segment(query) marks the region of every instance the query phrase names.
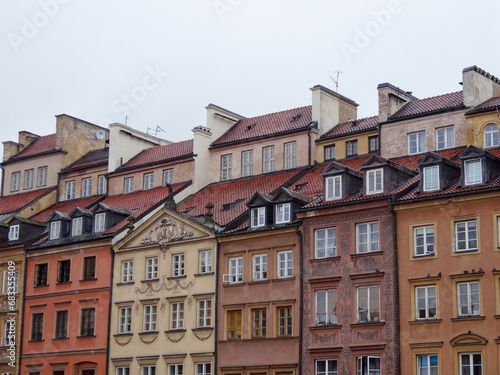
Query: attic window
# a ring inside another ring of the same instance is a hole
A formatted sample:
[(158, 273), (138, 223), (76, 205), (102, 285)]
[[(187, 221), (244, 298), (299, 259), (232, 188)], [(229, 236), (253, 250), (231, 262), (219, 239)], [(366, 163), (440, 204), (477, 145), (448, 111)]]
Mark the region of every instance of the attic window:
[(50, 223), (50, 228), (49, 239), (57, 239), (60, 237), (61, 229), (61, 221), (55, 221)]
[(299, 120), (302, 116), (302, 114), (298, 114), (298, 115), (292, 117), (290, 122), (295, 122)]
[(227, 211), (232, 209), (233, 208), (238, 204), (244, 200), (245, 199), (239, 199), (231, 203), (223, 204), (222, 211)]
[(256, 123), (249, 125), (247, 125), (246, 130), (247, 131), (251, 130), (252, 128), (256, 126)]
[(8, 238), (10, 241), (17, 240), (19, 239), (19, 230), (20, 226), (18, 225), (12, 225), (9, 227), (9, 231)]

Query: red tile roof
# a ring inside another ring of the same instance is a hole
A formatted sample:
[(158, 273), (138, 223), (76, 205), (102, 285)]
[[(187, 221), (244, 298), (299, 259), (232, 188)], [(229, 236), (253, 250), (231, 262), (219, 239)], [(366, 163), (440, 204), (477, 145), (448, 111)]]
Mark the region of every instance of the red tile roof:
[(463, 107), (463, 94), (462, 90), (457, 92), (451, 93), (423, 99), (416, 99), (409, 102), (398, 111), (394, 115), (390, 116), (389, 120), (399, 119), (412, 116), (421, 115), (443, 110)]
[(240, 142), (262, 137), (278, 135), (298, 131), (305, 130), (312, 120), (312, 106), (306, 106), (283, 111), (245, 119), (239, 121), (235, 124), (225, 133), (218, 139), (211, 146), (220, 146), (236, 142)]
[(500, 107), (500, 97), (493, 97), (473, 108), (471, 112), (480, 111), (489, 109), (493, 109), (497, 107)]
[(141, 152), (124, 164), (120, 169), (124, 169), (168, 161), (191, 156), (193, 153), (193, 139), (178, 142), (167, 145), (154, 147), (146, 149)]
[[(418, 155), (405, 156), (392, 159), (392, 161), (405, 167), (414, 170), (418, 170), (419, 168), (418, 161), (426, 154), (416, 154)], [(460, 153), (465, 150), (465, 146), (439, 151), (435, 151), (435, 153), (445, 158), (455, 162), (459, 164), (461, 162), (455, 157)]]
[(45, 153), (51, 151), (55, 150), (56, 144), (56, 134), (46, 135), (35, 140), (24, 149), (21, 152), (21, 153), (10, 158), (9, 160), (13, 160), (37, 155)]
[(5, 196), (0, 198), (0, 214), (11, 213), (16, 212), (21, 209), (31, 204), (38, 199), (42, 197), (48, 193), (56, 189), (55, 187), (51, 187), (26, 193), (22, 193), (13, 195)]
[(46, 222), (51, 215), (56, 211), (58, 211), (69, 215), (77, 207), (88, 208), (97, 202), (103, 196), (92, 196), (83, 198), (60, 202), (37, 214), (30, 218), (41, 222)]
[(62, 172), (63, 172), (100, 165), (108, 163), (109, 155), (109, 147), (104, 149), (94, 150), (89, 152), (76, 161), (68, 167), (63, 169)]
[(318, 140), (324, 140), (346, 135), (351, 134), (357, 133), (365, 131), (376, 130), (378, 126), (378, 116), (369, 117), (360, 119), (341, 123), (335, 126), (330, 130), (321, 136)]

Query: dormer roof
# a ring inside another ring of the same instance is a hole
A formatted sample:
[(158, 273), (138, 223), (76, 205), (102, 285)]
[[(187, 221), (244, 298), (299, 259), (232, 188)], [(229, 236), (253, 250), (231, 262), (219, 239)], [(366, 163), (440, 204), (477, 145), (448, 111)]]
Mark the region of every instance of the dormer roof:
[(67, 221), (71, 221), (71, 219), (69, 215), (63, 212), (58, 211), (54, 211), (52, 215), (48, 218), (48, 221), (56, 221), (60, 220)]
[(273, 197), (269, 194), (257, 191), (248, 201), (246, 204), (249, 207), (262, 206), (270, 204), (270, 203), (273, 199)]

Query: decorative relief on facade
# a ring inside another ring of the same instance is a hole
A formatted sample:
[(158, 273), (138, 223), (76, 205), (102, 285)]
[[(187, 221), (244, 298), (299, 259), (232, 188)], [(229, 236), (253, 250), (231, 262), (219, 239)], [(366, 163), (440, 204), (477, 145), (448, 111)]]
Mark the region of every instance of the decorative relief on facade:
[(376, 339), (376, 340), (380, 340), (379, 331), (377, 330), (373, 331), (357, 331), (356, 334), (356, 340), (357, 342), (365, 340), (369, 340), (370, 341)]
[(205, 337), (201, 337), (197, 334), (195, 333), (197, 332), (193, 332), (195, 336), (198, 340), (202, 341), (202, 342), (207, 340), (212, 336), (213, 330), (209, 335)]
[(122, 347), (127, 345), (132, 339), (132, 337), (129, 338), (128, 341), (124, 342), (123, 343), (118, 341), (116, 337), (114, 338), (116, 343), (120, 346), (122, 346)]
[(135, 288), (135, 292), (140, 294), (144, 294), (147, 296), (151, 296), (158, 292), (165, 291), (171, 292), (174, 294), (180, 293), (180, 292), (188, 289), (194, 285), (193, 281), (189, 281), (188, 283), (181, 283), (181, 280), (177, 279), (173, 280), (169, 280), (164, 274), (162, 277), (162, 283), (156, 287), (153, 286), (153, 282), (147, 282), (145, 286), (141, 288)]
[(185, 334), (182, 334), (182, 336), (180, 338), (176, 339), (171, 338), (167, 333), (167, 338), (173, 343), (177, 343), (181, 341), (184, 338)]
[(160, 248), (163, 252), (166, 252), (168, 243), (181, 240), (187, 237), (191, 237), (195, 233), (185, 230), (183, 224), (178, 224), (174, 222), (166, 215), (161, 221), (159, 225), (155, 226), (148, 234), (144, 239), (140, 240), (140, 244), (147, 245), (158, 244)]
[(159, 335), (156, 335), (153, 340), (144, 340), (141, 336), (140, 338), (143, 343), (147, 345), (149, 345), (156, 341), (156, 340), (158, 336)]
[(335, 333), (331, 334), (324, 334), (320, 335), (316, 334), (314, 336), (314, 342), (317, 343), (329, 343), (336, 344), (337, 340), (337, 334)]

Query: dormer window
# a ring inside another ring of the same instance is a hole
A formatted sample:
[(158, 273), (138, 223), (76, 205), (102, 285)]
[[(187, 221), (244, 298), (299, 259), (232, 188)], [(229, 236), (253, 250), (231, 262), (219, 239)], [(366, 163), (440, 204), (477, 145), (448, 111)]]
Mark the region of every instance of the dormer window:
[(290, 222), (290, 203), (284, 203), (282, 204), (278, 204), (276, 207), (276, 221), (275, 219), (276, 224), (286, 223)]
[(342, 194), (342, 178), (341, 174), (336, 176), (328, 177), (325, 180), (325, 193), (326, 201), (337, 200), (341, 198)]
[(60, 237), (61, 229), (61, 221), (55, 221), (50, 223), (50, 228), (49, 239), (57, 239)]
[(72, 218), (72, 235), (73, 237), (78, 236), (82, 234), (83, 220), (83, 218), (82, 217)]
[(105, 213), (103, 212), (104, 213), (99, 213), (95, 215), (94, 230), (95, 233), (104, 232), (105, 230)]
[(431, 166), (423, 168), (423, 181), (424, 191), (431, 191), (438, 190), (439, 188), (439, 167), (440, 166), (436, 165), (435, 166)]
[(9, 228), (9, 232), (8, 237), (9, 241), (19, 240), (19, 232), (20, 226), (18, 225), (11, 225)]
[(482, 172), (481, 159), (472, 159), (464, 161), (465, 173), (465, 185), (474, 185), (482, 183)]
[(259, 207), (257, 208), (253, 208), (251, 211), (251, 227), (260, 227), (265, 225), (265, 207)]
[(484, 133), (484, 140), (485, 148), (494, 147), (499, 145), (499, 134), (498, 127), (494, 124), (490, 124), (486, 126)]
[(366, 194), (371, 194), (382, 193), (383, 191), (383, 170), (384, 169), (380, 168), (378, 169), (368, 170), (366, 173)]

